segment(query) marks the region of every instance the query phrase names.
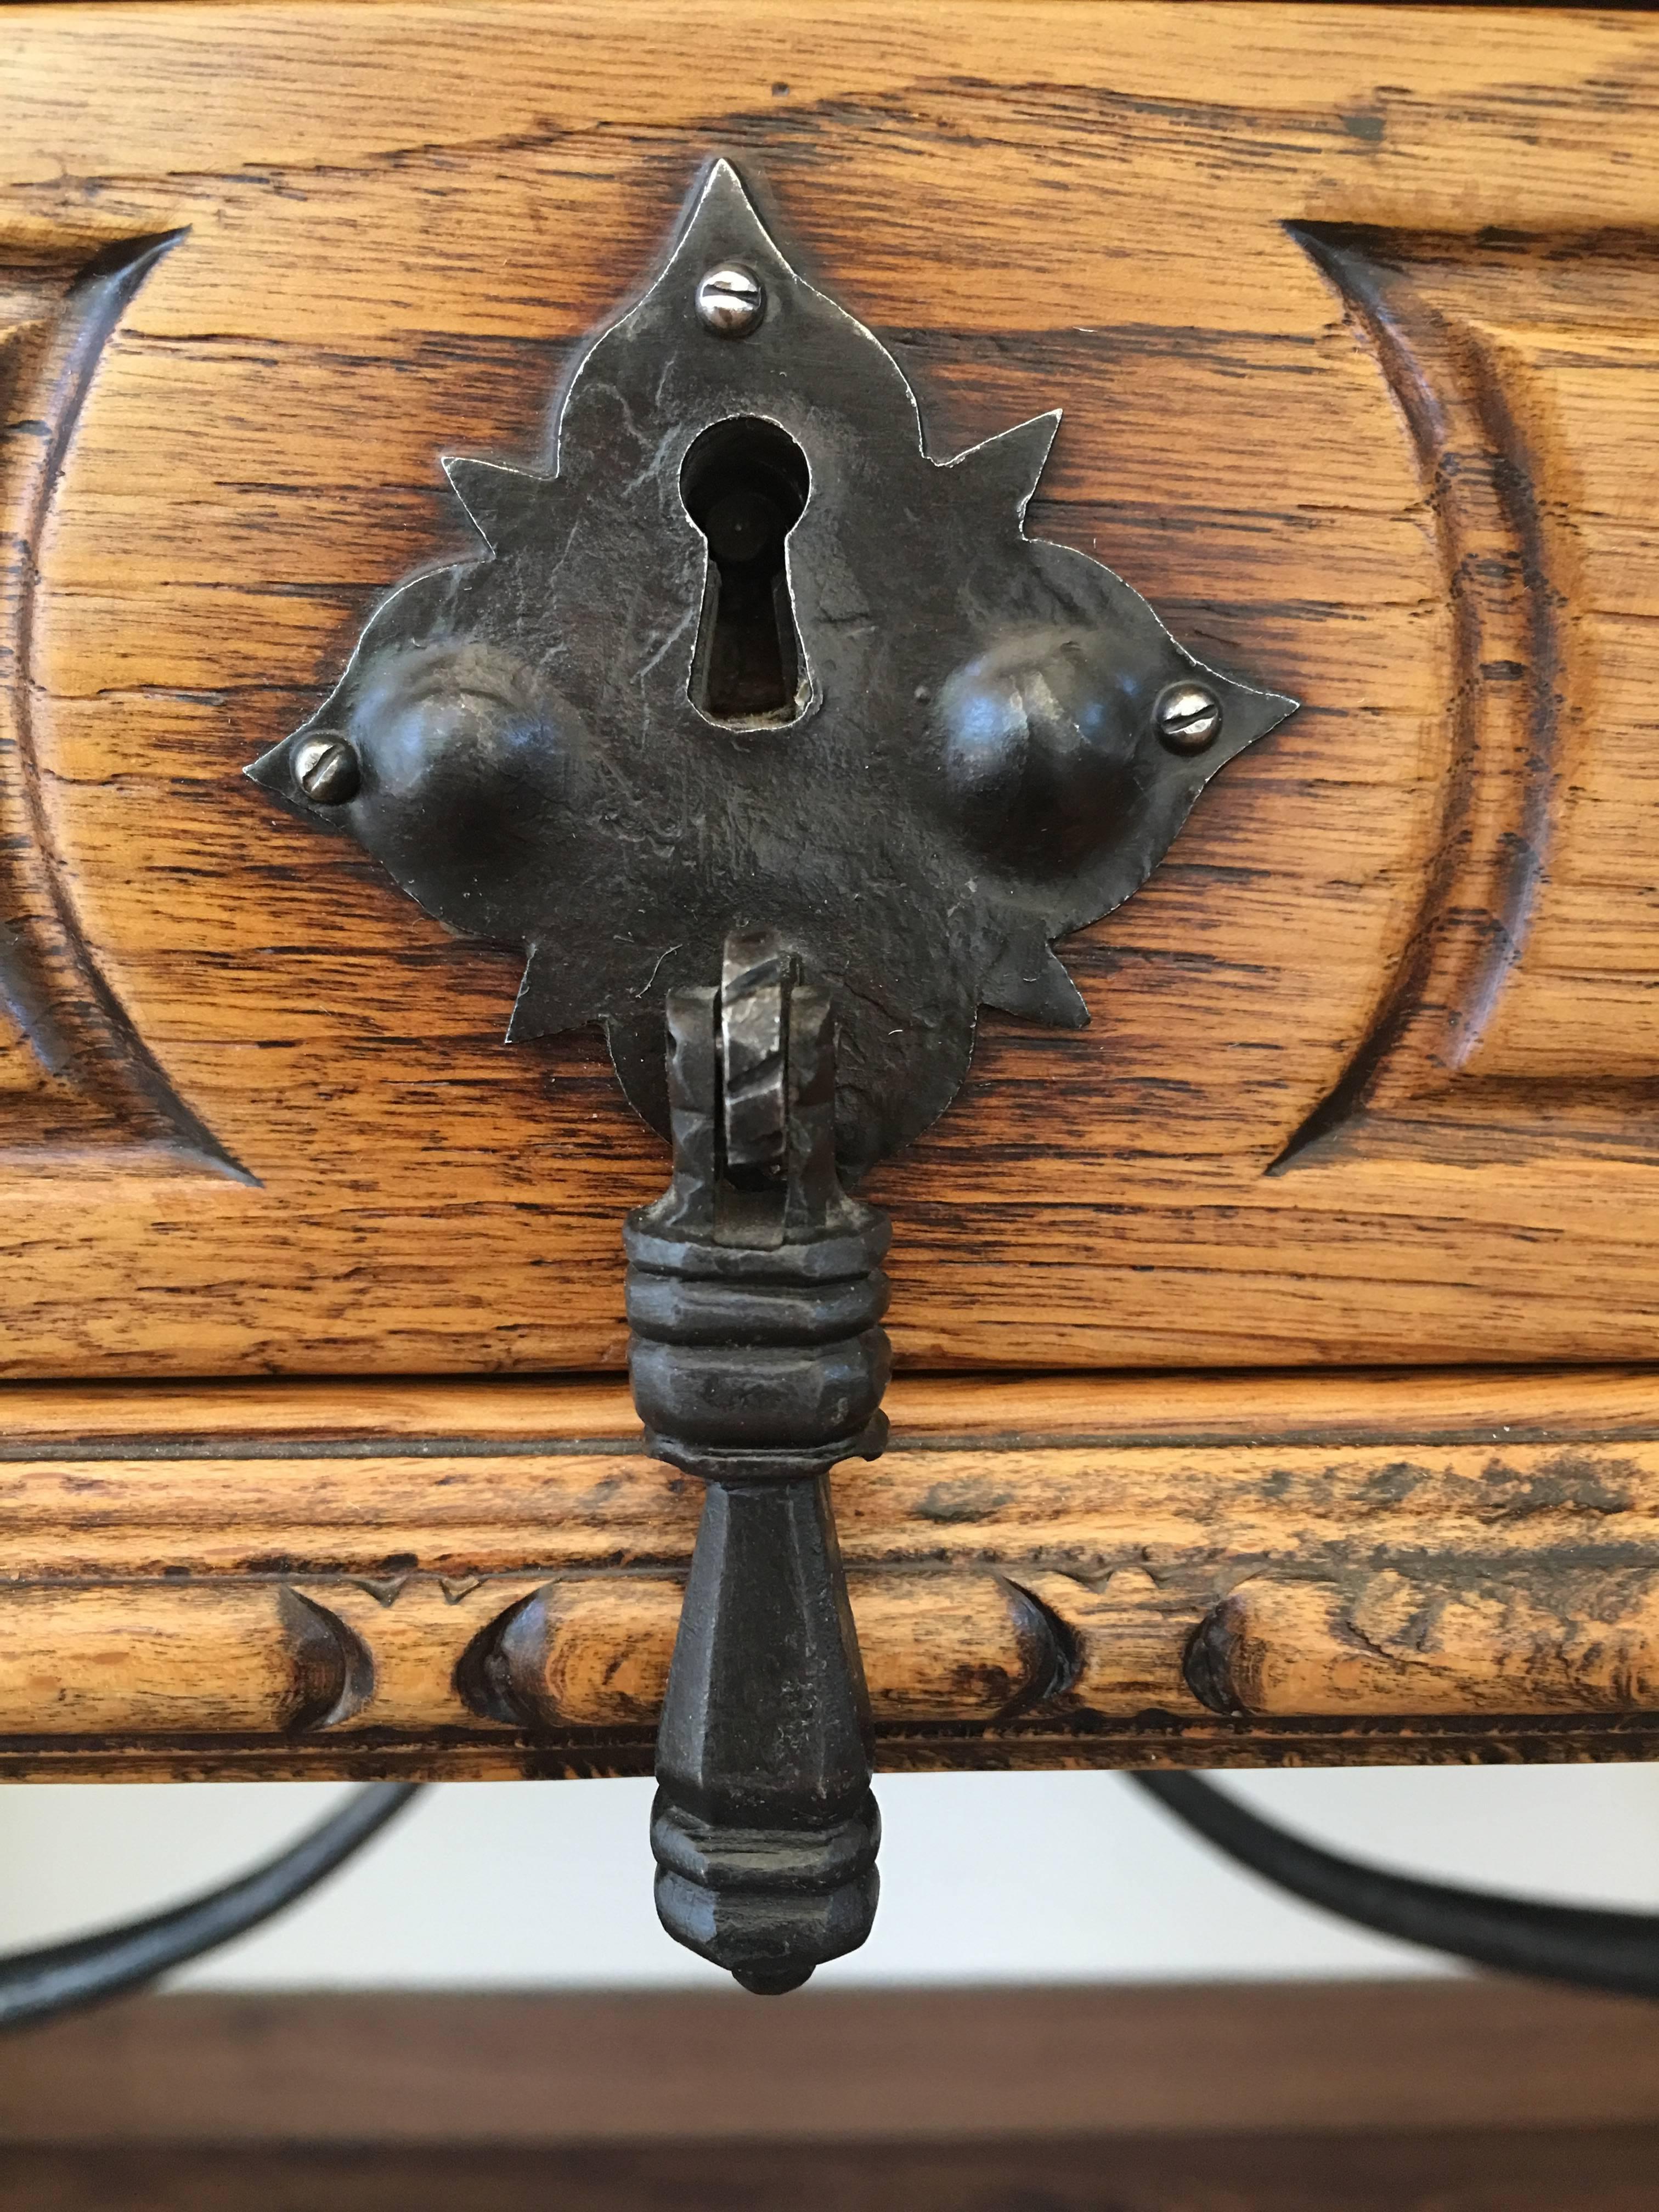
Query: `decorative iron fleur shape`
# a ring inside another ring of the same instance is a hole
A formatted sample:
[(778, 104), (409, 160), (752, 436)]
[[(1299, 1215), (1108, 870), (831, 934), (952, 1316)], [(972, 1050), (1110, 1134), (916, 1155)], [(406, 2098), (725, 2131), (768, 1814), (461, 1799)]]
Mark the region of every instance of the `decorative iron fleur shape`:
[(629, 1099), (666, 1133), (661, 1005), (671, 987), (714, 982), (732, 932), (768, 927), (833, 990), (838, 1032), (837, 1152), (852, 1175), (921, 1132), (950, 1103), (968, 1068), (978, 1004), (1064, 1026), (1089, 1018), (1050, 941), (1111, 911), (1144, 882), (1212, 775), (1291, 712), (1296, 702), (1202, 666), (1122, 580), (1081, 552), (1025, 538), (1022, 522), (1060, 418), (1049, 412), (941, 463), (926, 453), (916, 395), (876, 337), (790, 266), (725, 161), (714, 164), (649, 290), (591, 343), (569, 378), (543, 470), (447, 457), (448, 478), (488, 549), (483, 557), (416, 574), (380, 604), (331, 697), (246, 773), (298, 811), (351, 834), (428, 913), (463, 935), (522, 946), (528, 958), (507, 1035), (514, 1041), (600, 1020)]

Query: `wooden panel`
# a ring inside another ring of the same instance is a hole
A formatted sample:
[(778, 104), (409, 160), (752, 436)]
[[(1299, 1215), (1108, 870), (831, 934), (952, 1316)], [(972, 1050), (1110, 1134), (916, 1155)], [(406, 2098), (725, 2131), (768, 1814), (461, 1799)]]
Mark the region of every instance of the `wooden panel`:
[(34, 629), (42, 549), (63, 471), (108, 343), (127, 307), (173, 240), (167, 236), (78, 238), (70, 227), (45, 242), (9, 235), (0, 219), (0, 1102), (8, 1149), (40, 1152), (70, 1168), (114, 1151), (125, 1166), (147, 1174), (234, 1172), (231, 1164), (186, 1109), (110, 994), (64, 890), (35, 747)]
[(0, 2186), (19, 2201), (58, 2212), (306, 2212), (325, 2202), (333, 2212), (543, 2212), (552, 2188), (561, 2212), (655, 2212), (665, 2203), (748, 2207), (788, 2203), (792, 2212), (999, 2212), (1011, 2202), (1042, 2212), (1098, 2212), (1108, 2174), (1112, 2212), (1426, 2212), (1469, 2205), (1514, 2212), (1656, 2212), (1659, 2130), (1554, 2131), (1530, 2129), (1488, 2134), (1238, 2136), (1189, 2142), (1131, 2139), (908, 2147), (745, 2143), (538, 2152), (495, 2148), (265, 2150), (146, 2148), (120, 2154), (0, 2149)]
[(386, 1993), (188, 1996), (125, 2005), (14, 2039), (0, 2087), (0, 2195), (10, 2203), (86, 2212), (659, 2212), (665, 2204), (861, 2212), (1650, 2212), (1659, 2198), (1659, 2033), (1650, 2008), (1513, 1984), (1443, 1981), (1395, 1984), (834, 1992), (761, 2008), (721, 1995)]
[[(1648, 1372), (898, 1382), (894, 1449), (835, 1475), (837, 1516), (884, 1768), (1653, 1757), (1659, 1743), (1659, 1381)], [(700, 1500), (699, 1485), (646, 1456), (622, 1386), (520, 1382), (11, 1389), (0, 1450), (0, 1771), (14, 1777), (550, 1775), (647, 1771)]]
[[(0, 2137), (8, 2146), (285, 2145), (525, 2146), (759, 2142), (972, 2143), (985, 2156), (998, 2139), (1170, 2137), (1372, 2130), (1410, 2136), (1487, 2129), (1659, 2127), (1659, 2023), (1650, 2006), (1515, 1982), (1470, 1978), (1267, 1984), (850, 1990), (816, 1987), (787, 2006), (755, 2007), (733, 1993), (330, 1992), (182, 1995), (117, 2006), (15, 2038), (0, 2081)], [(1235, 2212), (1232, 2198), (1202, 2198), (1203, 2212)]]
[(1443, 787), (1435, 866), (1425, 876), (1406, 958), (1352, 1058), (1278, 1162), (1280, 1170), (1365, 1151), (1476, 1161), (1522, 1148), (1552, 1155), (1646, 1141), (1659, 1057), (1653, 1011), (1659, 932), (1650, 865), (1654, 715), (1647, 678), (1658, 544), (1630, 473), (1632, 455), (1650, 448), (1659, 398), (1659, 357), (1649, 336), (1659, 240), (1616, 230), (1579, 238), (1465, 240), (1310, 225), (1302, 234), (1344, 297), (1395, 391), (1419, 448), (1457, 628), (1454, 759)]
[(0, 78), (0, 328), (12, 387), (0, 465), (0, 915), (15, 915), (0, 1030), (0, 1364), (15, 1376), (583, 1369), (621, 1361), (619, 1214), (659, 1186), (661, 1154), (623, 1107), (591, 1036), (502, 1050), (514, 960), (447, 940), (351, 848), (272, 816), (236, 773), (317, 699), (377, 593), (416, 563), (466, 546), (435, 464), (441, 449), (532, 455), (570, 349), (645, 271), (699, 161), (719, 147), (744, 162), (827, 284), (885, 334), (918, 384), (938, 453), (1058, 402), (1066, 415), (1032, 526), (1119, 565), (1197, 648), (1304, 697), (1304, 711), (1216, 786), (1148, 890), (1069, 948), (1095, 1027), (1056, 1037), (990, 1017), (961, 1103), (874, 1188), (896, 1211), (895, 1337), (910, 1365), (1093, 1366), (1646, 1358), (1659, 1297), (1648, 1218), (1658, 1065), (1648, 743), (1656, 670), (1654, 289), (1659, 179), (1640, 157), (1659, 99), (1659, 20), (1631, 13), (969, 2), (950, 25), (924, 0), (822, 0), (779, 15), (756, 0), (252, 5), (8, 8)]

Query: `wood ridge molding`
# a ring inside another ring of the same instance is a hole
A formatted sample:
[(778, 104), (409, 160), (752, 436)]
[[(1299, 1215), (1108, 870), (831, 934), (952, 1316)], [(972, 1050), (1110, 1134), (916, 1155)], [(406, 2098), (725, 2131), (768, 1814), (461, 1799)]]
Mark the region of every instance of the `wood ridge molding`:
[[(1659, 1751), (1659, 1378), (1613, 1369), (1594, 1374), (902, 1378), (892, 1393), (898, 1448), (836, 1474), (836, 1509), (884, 1768), (1643, 1758)], [(645, 1454), (621, 1383), (570, 1382), (13, 1390), (0, 1465), (0, 1772), (11, 1777), (537, 1777), (647, 1771), (702, 1492)]]

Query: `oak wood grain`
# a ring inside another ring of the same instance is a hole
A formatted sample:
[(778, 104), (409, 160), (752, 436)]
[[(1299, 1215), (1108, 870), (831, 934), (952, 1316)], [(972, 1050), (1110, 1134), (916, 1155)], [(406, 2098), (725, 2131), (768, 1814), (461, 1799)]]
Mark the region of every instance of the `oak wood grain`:
[[(836, 1515), (884, 1768), (1652, 1757), (1659, 1741), (1659, 1383), (1641, 1371), (1489, 1375), (1458, 1370), (1362, 1376), (900, 1378), (889, 1455), (836, 1471)], [(12, 1777), (548, 1775), (647, 1771), (701, 1499), (698, 1484), (647, 1457), (621, 1385), (510, 1382), (12, 1389), (0, 1458), (0, 1771)]]
[(0, 1588), (0, 1730), (9, 1735), (283, 1733), (346, 1717), (368, 1688), (369, 1662), (357, 1642), (333, 1614), (282, 1583), (266, 1578), (142, 1587), (118, 1584)]
[(1186, 1671), (1218, 1709), (1255, 1715), (1371, 1712), (1641, 1711), (1659, 1703), (1659, 1688), (1650, 1672), (1659, 1660), (1659, 1580), (1639, 1571), (1606, 1573), (1577, 1563), (1546, 1590), (1502, 1577), (1451, 1579), (1389, 1567), (1344, 1587), (1313, 1581), (1246, 1580), (1214, 1608), (1200, 1632), (1200, 1661)]
[[(236, 772), (313, 703), (380, 592), (468, 541), (436, 468), (441, 449), (532, 457), (571, 350), (646, 270), (701, 160), (732, 153), (826, 285), (885, 336), (917, 384), (937, 453), (1059, 403), (1066, 414), (1031, 526), (1118, 565), (1195, 648), (1304, 698), (1304, 711), (1218, 784), (1148, 889), (1067, 948), (1095, 1025), (1057, 1036), (989, 1017), (959, 1105), (872, 1187), (896, 1214), (895, 1341), (911, 1368), (1179, 1367), (1647, 1359), (1659, 1300), (1649, 1220), (1659, 1078), (1659, 910), (1651, 880), (1658, 179), (1642, 155), (1659, 104), (1659, 21), (1638, 12), (969, 1), (944, 21), (927, 0), (318, 0), (307, 5), (10, 6), (0, 55), (0, 342), (14, 368), (0, 453), (0, 908), (74, 1053), (54, 1075), (15, 1007), (0, 1028), (0, 1368), (17, 1377), (580, 1370), (621, 1364), (619, 1215), (660, 1185), (663, 1158), (622, 1103), (592, 1037), (503, 1049), (514, 961), (447, 939), (351, 848), (272, 816)], [(179, 233), (116, 314), (80, 387), (61, 370), (63, 305), (97, 258)]]

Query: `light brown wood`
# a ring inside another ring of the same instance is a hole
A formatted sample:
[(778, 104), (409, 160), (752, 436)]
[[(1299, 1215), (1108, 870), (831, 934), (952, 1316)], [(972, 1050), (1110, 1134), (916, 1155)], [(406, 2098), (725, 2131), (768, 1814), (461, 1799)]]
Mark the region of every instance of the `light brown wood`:
[[(0, 1022), (0, 1250), (8, 1254), (0, 1363), (15, 1376), (587, 1369), (621, 1363), (619, 1215), (660, 1185), (661, 1152), (624, 1109), (592, 1038), (503, 1050), (514, 962), (445, 938), (353, 850), (272, 816), (237, 771), (317, 699), (376, 595), (413, 566), (468, 542), (435, 464), (440, 450), (529, 455), (569, 351), (645, 271), (701, 159), (719, 147), (744, 162), (830, 288), (888, 337), (918, 385), (936, 453), (1060, 403), (1066, 415), (1031, 526), (1119, 566), (1195, 647), (1302, 696), (1304, 711), (1218, 784), (1148, 889), (1066, 949), (1096, 1020), (1081, 1036), (1043, 1036), (992, 1016), (959, 1105), (873, 1188), (896, 1214), (895, 1337), (908, 1364), (1034, 1368), (1648, 1358), (1659, 1294), (1650, 1220), (1659, 1058), (1659, 912), (1652, 885), (1659, 179), (1643, 155), (1659, 101), (1659, 18), (1637, 12), (969, 1), (945, 17), (928, 1), (599, 0), (8, 7), (0, 62), (0, 902), (9, 1017)], [(78, 276), (97, 254), (178, 231), (89, 356)]]
[(334, 1616), (283, 1583), (266, 1578), (205, 1583), (5, 1588), (0, 1590), (0, 1730), (8, 1735), (270, 1734), (344, 1719), (367, 1689), (368, 1663), (360, 1646)]
[[(1199, 1444), (1212, 1442), (1382, 1442), (1405, 1433), (1468, 1443), (1614, 1441), (1650, 1434), (1659, 1372), (1638, 1366), (1487, 1370), (1478, 1367), (1250, 1372), (901, 1376), (885, 1402), (904, 1437), (1057, 1444), (1069, 1437)], [(64, 1449), (124, 1456), (123, 1445), (165, 1446), (167, 1457), (214, 1452), (216, 1437), (232, 1440), (241, 1456), (288, 1458), (314, 1452), (398, 1454), (401, 1442), (512, 1450), (639, 1438), (638, 1423), (619, 1379), (550, 1376), (425, 1379), (111, 1383), (3, 1387), (0, 1444), (39, 1459)]]
[[(833, 1490), (884, 1767), (1652, 1756), (1659, 1748), (1659, 1381), (1606, 1373), (900, 1380), (888, 1456), (838, 1469)], [(15, 1777), (398, 1774), (438, 1777), (646, 1771), (699, 1508), (699, 1486), (647, 1457), (622, 1386), (517, 1382), (12, 1390), (0, 1462), (0, 1771)]]
[(1315, 1581), (1247, 1580), (1215, 1608), (1202, 1630), (1205, 1681), (1216, 1704), (1255, 1716), (1366, 1713), (1642, 1711), (1659, 1705), (1659, 1577), (1638, 1572), (1565, 1571), (1544, 1591), (1504, 1577), (1451, 1582), (1387, 1567), (1341, 1586)]

